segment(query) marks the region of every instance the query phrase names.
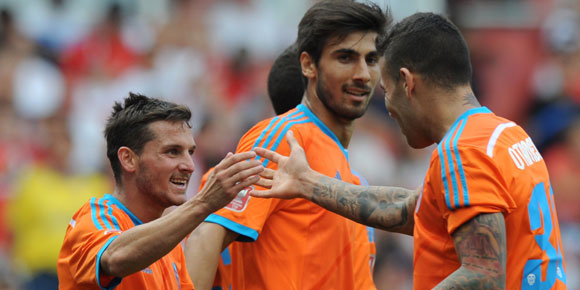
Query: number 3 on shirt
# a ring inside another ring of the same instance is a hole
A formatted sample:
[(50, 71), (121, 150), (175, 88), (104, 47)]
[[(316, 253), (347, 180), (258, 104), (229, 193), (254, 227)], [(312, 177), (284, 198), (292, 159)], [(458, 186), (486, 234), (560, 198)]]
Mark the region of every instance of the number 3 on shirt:
[(542, 269), (541, 264), (542, 260), (538, 259), (531, 259), (525, 264), (521, 289), (551, 289), (557, 278), (566, 284), (566, 275), (563, 268), (563, 262), (562, 253), (558, 240), (556, 247), (550, 243), (550, 237), (554, 229), (554, 224), (552, 218), (552, 214), (556, 211), (554, 210), (553, 193), (550, 185), (550, 195), (549, 195), (552, 206), (550, 206), (544, 183), (539, 183), (534, 187), (530, 201), (528, 205), (528, 211), (531, 231), (537, 230), (543, 226), (543, 234), (539, 234), (535, 235), (536, 242), (543, 252), (545, 252), (549, 260), (545, 277), (547, 278), (542, 281)]

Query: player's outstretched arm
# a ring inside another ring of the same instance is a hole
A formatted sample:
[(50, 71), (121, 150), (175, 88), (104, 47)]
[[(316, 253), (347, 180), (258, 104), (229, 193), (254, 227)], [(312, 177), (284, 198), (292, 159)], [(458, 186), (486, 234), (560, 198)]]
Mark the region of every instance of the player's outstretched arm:
[(256, 155), (252, 151), (235, 154), (230, 153), (216, 167), (203, 189), (193, 198), (178, 207), (170, 213), (150, 222), (135, 227), (120, 234), (103, 253), (101, 260), (101, 266), (104, 274), (119, 277), (123, 277), (141, 270), (160, 259), (168, 253), (211, 213), (229, 203), (237, 194), (240, 190), (254, 183), (259, 180), (258, 176), (263, 170), (261, 163), (253, 159)]
[(491, 213), (487, 214), (480, 214), (459, 227), (452, 235), (454, 240), (455, 248), (462, 266), (440, 283), (435, 289), (505, 289), (506, 277), (506, 258), (507, 254), (506, 245), (506, 235), (504, 218), (502, 213)]
[(188, 272), (192, 280), (196, 290), (210, 290), (212, 288), (222, 251), (232, 242), (237, 238), (238, 234), (225, 228), (221, 225), (209, 222), (203, 222), (195, 229), (187, 240), (184, 250)]
[(289, 157), (283, 156), (273, 151), (262, 148), (254, 148), (257, 154), (278, 164), (278, 170), (265, 170), (262, 174), (262, 178), (257, 184), (270, 189), (264, 190), (254, 190), (250, 194), (257, 197), (276, 198), (306, 198), (327, 209), (348, 218), (363, 224), (390, 231), (412, 235), (414, 224), (413, 215), (418, 196), (418, 190), (410, 190), (396, 187), (362, 186), (353, 185), (321, 174), (311, 169), (308, 164), (303, 150), (293, 136), (292, 130), (287, 132), (286, 139), (290, 146), (291, 152)]

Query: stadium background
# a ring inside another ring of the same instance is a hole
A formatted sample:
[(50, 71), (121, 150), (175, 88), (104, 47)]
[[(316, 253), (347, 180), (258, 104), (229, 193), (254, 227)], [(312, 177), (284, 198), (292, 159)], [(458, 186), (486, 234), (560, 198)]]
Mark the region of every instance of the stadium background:
[[(195, 155), (196, 173), (190, 185), (191, 195), (195, 191), (200, 175), (235, 147), (237, 138), (256, 121), (273, 115), (266, 93), (266, 76), (274, 57), (295, 40), (298, 21), (314, 0), (133, 0), (105, 1), (83, 0), (0, 0), (0, 289), (47, 289), (54, 276), (56, 257), (68, 222), (75, 210), (91, 196), (111, 191), (113, 182), (106, 158), (102, 130), (113, 101), (122, 99), (131, 91), (188, 104), (192, 108), (194, 129), (198, 150)], [(573, 238), (580, 236), (580, 13), (580, 0), (506, 0), (502, 1), (444, 0), (374, 1), (381, 5), (390, 5), (396, 20), (418, 11), (433, 11), (447, 15), (461, 28), (471, 49), (474, 72), (473, 85), (481, 102), (499, 115), (516, 121), (527, 129), (539, 148), (550, 170), (563, 235), (567, 273), (580, 272), (580, 244)], [(356, 125), (355, 135), (349, 149), (353, 168), (375, 185), (420, 186), (427, 168), (431, 148), (416, 150), (408, 148), (395, 123), (386, 114), (381, 92), (378, 88), (368, 113)], [(412, 289), (412, 239), (376, 230), (377, 252), (375, 280), (379, 289)], [(569, 275), (569, 289), (580, 289), (578, 275)]]

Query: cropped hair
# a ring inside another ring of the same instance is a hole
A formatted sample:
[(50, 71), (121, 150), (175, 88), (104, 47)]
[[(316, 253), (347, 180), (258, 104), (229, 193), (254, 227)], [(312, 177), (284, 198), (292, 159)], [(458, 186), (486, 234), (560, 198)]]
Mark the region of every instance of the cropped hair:
[(112, 112), (106, 123), (104, 134), (107, 144), (107, 156), (110, 163), (117, 183), (121, 183), (121, 167), (117, 153), (120, 147), (125, 146), (131, 149), (137, 154), (141, 154), (146, 143), (154, 139), (156, 135), (149, 129), (149, 124), (158, 121), (170, 121), (174, 122), (183, 121), (190, 127), (191, 110), (188, 107), (159, 99), (151, 98), (139, 94), (129, 93), (129, 97), (125, 98), (124, 102), (115, 102)]
[(472, 69), (468, 47), (459, 29), (449, 20), (443, 16), (432, 13), (416, 13), (395, 24), (388, 32), (381, 45), (384, 49), (384, 56), (387, 64), (384, 73), (397, 82), (399, 78), (399, 68), (407, 67), (411, 72), (421, 74), (426, 80), (449, 90), (458, 85), (468, 84), (472, 77)]
[(275, 60), (271, 68), (268, 76), (267, 85), (268, 94), (274, 109), (277, 115), (284, 113), (300, 104), (304, 94), (304, 76), (303, 76), (296, 45), (294, 44), (284, 50)]
[(297, 40), (298, 56), (304, 51), (311, 56), (317, 65), (323, 50), (329, 39), (335, 38), (340, 41), (347, 37), (351, 33), (363, 31), (370, 31), (378, 33), (377, 44), (382, 43), (379, 41), (385, 33), (387, 26), (392, 22), (389, 10), (384, 11), (376, 4), (370, 2), (366, 3), (357, 2), (350, 0), (323, 0), (314, 4), (305, 14), (299, 24)]

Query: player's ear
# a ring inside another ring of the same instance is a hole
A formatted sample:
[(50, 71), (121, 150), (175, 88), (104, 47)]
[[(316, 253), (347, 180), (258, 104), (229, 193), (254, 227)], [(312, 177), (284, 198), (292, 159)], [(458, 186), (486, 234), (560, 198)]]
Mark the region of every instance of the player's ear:
[(309, 79), (315, 78), (317, 70), (316, 71), (316, 66), (314, 60), (307, 52), (303, 51), (300, 56), (300, 59), (301, 67), (303, 75)]
[(400, 77), (400, 78), (403, 82), (403, 86), (405, 90), (405, 92), (407, 96), (411, 96), (415, 88), (415, 82), (414, 75), (410, 72), (408, 68), (404, 67), (403, 67), (399, 69)]
[(118, 149), (117, 154), (122, 168), (126, 171), (131, 172), (135, 172), (138, 163), (137, 156), (131, 149), (125, 146), (123, 146)]

